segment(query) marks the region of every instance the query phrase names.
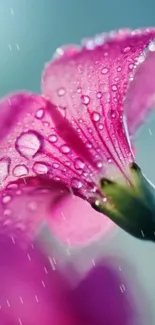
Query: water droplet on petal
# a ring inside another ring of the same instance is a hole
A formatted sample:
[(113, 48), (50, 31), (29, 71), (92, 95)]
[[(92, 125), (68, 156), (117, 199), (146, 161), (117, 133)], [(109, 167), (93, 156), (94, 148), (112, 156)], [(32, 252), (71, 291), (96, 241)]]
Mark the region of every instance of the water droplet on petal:
[(60, 148), (60, 150), (61, 152), (66, 154), (70, 152), (70, 148), (66, 145), (62, 145)]
[(6, 195), (2, 198), (2, 202), (5, 204), (9, 203), (11, 200), (11, 196), (10, 195)]
[(132, 63), (130, 63), (129, 66), (129, 70), (132, 70), (134, 68), (134, 64)]
[(57, 136), (53, 134), (51, 134), (48, 138), (49, 141), (53, 143), (55, 143), (57, 140)]
[(100, 92), (97, 93), (97, 97), (99, 100), (102, 96), (102, 93)]
[(107, 69), (106, 67), (102, 69), (101, 72), (103, 74), (107, 74), (108, 72), (108, 67)]
[(110, 158), (108, 158), (108, 163), (111, 163), (112, 161), (112, 159)]
[(39, 134), (33, 131), (28, 131), (30, 132), (23, 133), (17, 138), (16, 143), (16, 148), (20, 155), (25, 157), (28, 158), (34, 157), (36, 153), (40, 150), (42, 144), (41, 137)]
[(82, 159), (78, 158), (75, 159), (75, 164), (74, 164), (76, 169), (83, 169), (85, 165)]
[(53, 162), (52, 167), (57, 169), (59, 166), (59, 164), (58, 163), (54, 163)]
[(41, 119), (43, 118), (45, 112), (43, 108), (39, 108), (41, 109), (38, 109), (35, 115), (36, 118)]
[(82, 94), (81, 99), (82, 103), (86, 105), (88, 105), (90, 101), (90, 100), (89, 96), (83, 95)]
[(130, 47), (126, 47), (123, 49), (123, 53), (127, 53), (132, 49)]
[(123, 69), (122, 68), (120, 65), (117, 69), (118, 73), (119, 72)]
[(39, 162), (35, 162), (33, 166), (33, 169), (36, 174), (46, 174), (48, 171), (48, 167), (45, 163)]
[(101, 161), (98, 161), (97, 163), (97, 167), (100, 168), (103, 166), (103, 165)]
[(96, 122), (100, 120), (100, 114), (96, 112), (93, 112), (92, 115), (93, 122), (94, 121)]
[(79, 87), (77, 89), (77, 93), (81, 93), (82, 89), (83, 88)]
[(104, 125), (100, 123), (98, 126), (99, 129), (102, 130), (104, 126), (102, 126)]
[(0, 159), (0, 184), (6, 179), (9, 173), (10, 159), (6, 157), (7, 158), (3, 157), (5, 158)]
[(111, 109), (110, 111), (109, 109), (108, 115), (110, 119), (112, 118), (113, 119), (117, 117), (117, 113), (115, 109)]
[(82, 186), (82, 182), (79, 180), (75, 178), (73, 178), (72, 181), (72, 186), (76, 189), (80, 189)]
[(20, 164), (16, 166), (13, 170), (13, 174), (15, 177), (19, 177), (26, 176), (28, 173), (28, 168), (24, 165), (20, 165)]
[(112, 91), (117, 91), (117, 86), (116, 85), (112, 85)]
[(90, 149), (91, 147), (92, 149), (92, 144), (89, 142), (87, 142), (86, 145), (86, 147)]
[(64, 96), (66, 92), (65, 88), (62, 87), (58, 89), (57, 92), (59, 97)]
[(149, 45), (149, 47), (148, 47), (150, 51), (155, 51), (155, 41), (152, 41)]

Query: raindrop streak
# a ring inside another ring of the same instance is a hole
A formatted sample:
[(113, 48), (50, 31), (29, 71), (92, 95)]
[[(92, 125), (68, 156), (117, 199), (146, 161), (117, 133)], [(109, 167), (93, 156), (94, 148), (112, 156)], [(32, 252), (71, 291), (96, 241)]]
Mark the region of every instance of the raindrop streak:
[(34, 157), (37, 152), (41, 149), (42, 142), (41, 140), (41, 136), (37, 133), (33, 131), (30, 131), (26, 133), (23, 133), (17, 138), (16, 143), (16, 149), (19, 153), (22, 156), (28, 158)]
[(13, 174), (15, 177), (19, 177), (26, 176), (28, 173), (28, 168), (24, 165), (17, 165), (13, 170)]

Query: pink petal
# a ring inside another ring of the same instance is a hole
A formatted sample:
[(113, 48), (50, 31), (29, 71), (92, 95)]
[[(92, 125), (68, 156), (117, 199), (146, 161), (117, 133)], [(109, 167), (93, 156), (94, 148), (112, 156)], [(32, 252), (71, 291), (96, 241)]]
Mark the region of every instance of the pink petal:
[[(0, 162), (0, 171), (1, 185), (4, 189), (1, 193), (1, 202), (0, 209), (1, 215), (2, 231), (7, 230), (11, 223), (13, 230), (12, 236), (16, 236), (16, 232), (25, 231), (30, 239), (34, 235), (43, 221), (49, 220), (51, 229), (61, 240), (69, 240), (72, 244), (87, 243), (90, 239), (94, 239), (106, 233), (113, 223), (103, 216), (93, 210), (83, 201), (70, 195), (66, 192), (66, 188), (59, 180), (65, 181), (69, 185), (73, 184), (75, 188), (80, 190), (82, 185), (82, 173), (86, 173), (86, 168), (83, 161), (74, 151), (68, 152), (68, 148), (57, 134), (53, 130), (53, 123), (46, 109), (48, 105), (54, 110), (55, 108), (45, 101), (42, 97), (26, 93), (24, 94), (15, 94), (1, 101), (2, 110), (5, 106), (9, 114), (12, 118), (8, 125), (6, 117), (3, 127), (7, 136), (1, 139)], [(74, 132), (68, 122), (68, 130), (71, 130), (71, 139), (77, 138), (79, 152), (87, 153), (87, 149), (83, 148), (83, 144)], [(18, 141), (27, 135), (26, 144)], [(67, 220), (67, 223), (62, 217), (62, 212)], [(65, 149), (63, 154), (59, 148)], [(78, 209), (75, 210), (73, 202)], [(14, 112), (17, 113), (14, 120)], [(72, 163), (72, 155), (75, 159)], [(35, 152), (38, 147), (39, 142), (39, 150)], [(10, 185), (10, 181), (15, 183)], [(54, 144), (58, 141), (58, 145)]]
[[(53, 103), (57, 106), (61, 115), (65, 116), (66, 119), (71, 122), (74, 129), (90, 152), (93, 160), (100, 169), (102, 176), (106, 173), (107, 166), (112, 165), (117, 166), (121, 172), (125, 174), (126, 162), (133, 160), (130, 147), (127, 141), (122, 120), (123, 108), (124, 101), (133, 72), (134, 65), (141, 54), (148, 45), (155, 37), (155, 31), (152, 29), (141, 31), (135, 31), (130, 33), (126, 30), (115, 33), (111, 36), (107, 35), (102, 35), (96, 39), (87, 41), (86, 45), (79, 51), (74, 54), (70, 53), (62, 55), (57, 59), (49, 63), (46, 67), (43, 75), (42, 84), (43, 94)], [(67, 131), (62, 126), (61, 122), (56, 125), (58, 134), (66, 141), (67, 140), (72, 148), (72, 136), (68, 141), (70, 132), (66, 135)], [(55, 110), (51, 110), (50, 113), (53, 120), (56, 124), (56, 117)], [(94, 167), (93, 163), (89, 158), (89, 163)], [(96, 168), (99, 174), (99, 168)], [(74, 146), (75, 151), (77, 146)]]
[(101, 238), (103, 236), (107, 238), (111, 232), (113, 230), (117, 227), (110, 219), (103, 215), (93, 210), (89, 204), (80, 198), (76, 196), (70, 195), (71, 196), (66, 196), (65, 200), (63, 200), (58, 204), (54, 206), (52, 213), (52, 218), (49, 219), (49, 223), (52, 231), (55, 235), (63, 241), (67, 242), (69, 244), (78, 245), (87, 244), (91, 241)]
[(14, 183), (10, 183), (5, 189), (0, 192), (0, 234), (9, 234), (13, 238), (17, 238), (23, 233), (26, 239), (27, 236), (27, 240), (32, 240), (32, 236), (34, 236), (39, 230), (39, 228), (42, 224), (47, 219), (52, 217), (52, 212), (53, 206), (57, 205), (60, 201), (64, 199), (68, 193), (64, 187), (57, 183), (51, 181), (50, 182), (37, 178), (28, 178), (23, 181), (18, 182)]
[[(19, 94), (14, 94), (1, 100), (0, 105), (0, 110), (7, 112), (2, 115), (2, 131), (3, 129), (0, 145), (0, 184), (3, 189), (8, 183), (19, 179), (38, 175), (48, 179), (60, 180), (64, 182), (69, 186), (73, 186), (75, 190), (81, 189), (82, 183), (82, 178), (85, 185), (85, 189), (90, 186), (88, 181), (85, 176), (91, 169), (87, 167), (74, 150), (71, 150), (67, 143), (62, 140), (56, 131), (52, 120), (48, 112), (51, 110), (55, 111), (55, 107), (45, 100), (43, 97), (28, 93), (23, 93)], [(87, 149), (70, 124), (66, 121), (64, 121), (64, 126), (67, 125), (70, 138), (78, 142), (77, 147), (80, 153), (86, 157)], [(88, 157), (91, 162), (91, 156), (88, 151)], [(79, 195), (84, 196), (81, 190)], [(9, 123), (7, 123), (7, 115), (8, 117)]]
[(154, 53), (155, 47), (154, 43), (151, 43), (149, 47), (150, 51), (149, 51), (140, 59), (145, 61), (137, 66), (135, 73), (134, 78), (130, 85), (127, 95), (125, 105), (125, 112), (129, 129), (130, 135), (134, 135), (139, 126), (142, 124), (149, 113), (154, 107), (155, 101), (154, 95), (155, 93), (155, 51)]
[[(70, 320), (70, 314), (71, 312), (67, 306), (66, 295), (68, 291), (68, 286), (59, 272), (52, 269), (50, 259), (52, 260), (52, 254), (49, 260), (47, 257), (45, 257), (38, 245), (34, 244), (26, 249), (21, 247), (18, 243), (14, 242), (6, 237), (1, 235), (0, 240), (0, 281), (1, 285), (0, 296), (0, 324), (7, 325), (14, 325), (19, 324), (28, 325), (69, 325), (73, 324)], [(24, 239), (21, 235), (21, 241)]]

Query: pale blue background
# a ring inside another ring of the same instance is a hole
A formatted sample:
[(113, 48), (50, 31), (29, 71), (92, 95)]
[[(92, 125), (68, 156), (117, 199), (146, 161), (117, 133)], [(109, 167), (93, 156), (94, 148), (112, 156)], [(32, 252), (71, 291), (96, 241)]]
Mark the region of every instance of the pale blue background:
[[(129, 27), (133, 28), (143, 26), (155, 25), (155, 0), (113, 0), (109, 1), (101, 0), (8, 0), (0, 0), (0, 96), (18, 89), (28, 89), (34, 91), (40, 91), (40, 75), (45, 62), (50, 59), (55, 49), (59, 46), (65, 43), (74, 43), (79, 42), (81, 38), (93, 35), (100, 32), (122, 27)], [(90, 249), (86, 248), (87, 258), (91, 260), (96, 255), (96, 251), (100, 250), (102, 254), (122, 256), (130, 262), (134, 267), (142, 287), (148, 300), (150, 306), (150, 310), (141, 310), (142, 314), (146, 317), (146, 324), (151, 325), (155, 324), (155, 314), (154, 310), (155, 300), (155, 244), (143, 243), (134, 239), (123, 232), (119, 230), (107, 243), (103, 242)], [(150, 179), (155, 183), (155, 118), (152, 117), (138, 135), (136, 140), (138, 157), (139, 164), (143, 167), (145, 172)]]

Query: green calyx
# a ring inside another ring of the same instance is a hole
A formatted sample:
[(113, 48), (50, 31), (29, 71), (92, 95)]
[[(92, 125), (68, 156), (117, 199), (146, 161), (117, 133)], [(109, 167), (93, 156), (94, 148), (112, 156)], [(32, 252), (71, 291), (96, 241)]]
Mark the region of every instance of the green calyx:
[(101, 179), (100, 183), (101, 191), (108, 200), (96, 200), (92, 205), (94, 209), (106, 215), (121, 228), (133, 236), (144, 240), (148, 240), (155, 241), (155, 189), (151, 184), (143, 175), (140, 169), (136, 163), (132, 163), (129, 167), (130, 169), (131, 177), (130, 177), (132, 185), (124, 185), (120, 183), (111, 181), (111, 180), (105, 178)]

